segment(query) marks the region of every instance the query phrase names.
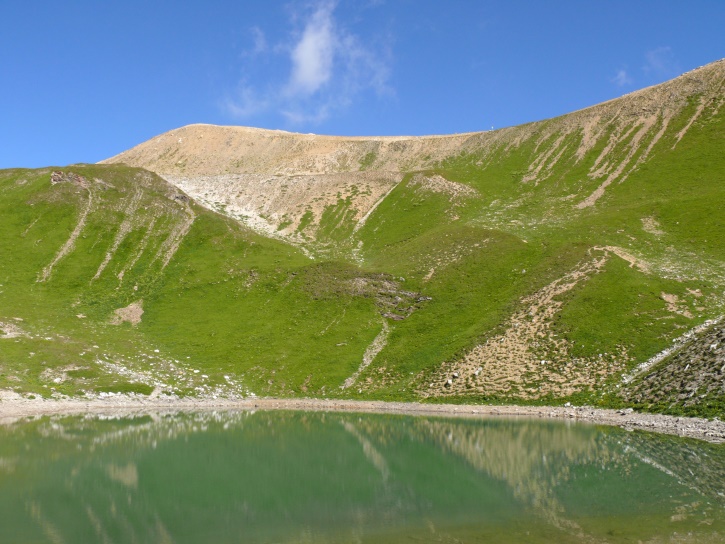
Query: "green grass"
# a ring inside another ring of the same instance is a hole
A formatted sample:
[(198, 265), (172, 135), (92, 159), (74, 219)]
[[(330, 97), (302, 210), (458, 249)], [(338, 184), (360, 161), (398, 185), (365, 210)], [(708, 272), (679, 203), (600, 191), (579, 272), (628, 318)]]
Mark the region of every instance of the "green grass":
[(368, 152), (360, 161), (360, 170), (362, 171), (370, 169), (372, 165), (373, 165), (377, 158), (377, 153), (373, 152)]
[[(484, 153), (473, 148), (440, 161), (428, 172), (474, 188), (479, 195), (457, 198), (421, 188), (410, 171), (358, 230), (350, 197), (324, 209), (315, 233), (313, 211), (306, 211), (297, 229), (317, 257), (313, 260), (294, 246), (261, 236), (231, 220), (190, 203), (195, 219), (166, 266), (163, 259), (189, 212), (179, 191), (152, 174), (130, 167), (81, 165), (61, 169), (84, 176), (92, 186), (93, 206), (72, 251), (57, 262), (48, 282), (37, 281), (74, 229), (88, 198), (87, 190), (72, 183), (50, 184), (50, 169), (0, 171), (0, 323), (13, 323), (25, 333), (17, 338), (0, 338), (0, 388), (36, 394), (129, 391), (146, 394), (156, 386), (182, 394), (247, 393), (292, 396), (347, 396), (413, 400), (416, 383), (436, 373), (443, 362), (456, 362), (477, 344), (502, 332), (512, 314), (526, 309), (526, 298), (612, 245), (642, 260), (647, 267), (635, 268), (612, 252), (603, 268), (556, 299), (563, 304), (551, 321), (551, 331), (569, 341), (571, 358), (627, 351), (629, 368), (651, 357), (688, 329), (723, 312), (725, 284), (725, 225), (720, 207), (725, 198), (725, 113), (704, 114), (676, 146), (676, 134), (685, 126), (697, 105), (696, 99), (671, 123), (647, 160), (610, 185), (593, 208), (574, 207), (604, 181), (588, 176), (615, 129), (605, 124), (597, 144), (580, 157), (574, 155), (584, 136), (577, 130), (560, 140), (558, 132), (538, 140), (555, 121), (534, 124), (531, 136), (514, 146), (500, 144)], [(601, 391), (582, 390), (566, 398), (547, 397), (531, 402), (624, 405), (614, 388), (618, 374)], [(359, 367), (366, 349), (381, 330), (384, 318), (390, 327), (387, 343), (361, 377), (365, 392), (339, 387)], [(111, 323), (116, 310), (142, 299), (144, 312), (139, 325)], [(444, 399), (449, 402), (525, 402), (519, 398), (479, 394)], [(614, 166), (627, 157), (635, 132), (608, 151), (607, 161)], [(536, 180), (523, 182), (531, 164), (546, 151), (552, 151)], [(722, 414), (722, 397), (706, 398), (707, 408), (692, 413)], [(372, 169), (379, 156), (371, 151), (360, 162), (360, 170)], [(662, 297), (663, 293), (678, 296), (677, 314)], [(656, 222), (661, 233), (646, 232), (643, 221)], [(113, 253), (101, 275), (93, 279), (109, 251)], [(646, 139), (631, 161), (635, 163), (651, 140)], [(402, 320), (385, 319), (382, 314), (404, 316)], [(132, 218), (126, 216), (137, 198)], [(119, 365), (131, 373), (118, 375)]]
[[(678, 295), (687, 300), (686, 283), (656, 278), (633, 269), (622, 259), (612, 259), (605, 266), (602, 272), (595, 275), (585, 283), (578, 286), (569, 294), (567, 303), (554, 323), (556, 331), (572, 343), (571, 354), (576, 357), (591, 357), (601, 353), (615, 353), (619, 347), (625, 347), (629, 355), (640, 361), (668, 347), (673, 327), (688, 328), (690, 320), (667, 310), (665, 301), (660, 297), (663, 292)], [(689, 296), (690, 302), (695, 297)]]

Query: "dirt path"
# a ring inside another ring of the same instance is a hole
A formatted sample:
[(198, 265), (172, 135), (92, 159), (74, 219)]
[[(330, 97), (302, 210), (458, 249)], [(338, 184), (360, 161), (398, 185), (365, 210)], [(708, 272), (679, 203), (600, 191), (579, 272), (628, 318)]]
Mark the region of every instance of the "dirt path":
[(360, 375), (372, 362), (382, 349), (386, 346), (388, 337), (390, 330), (387, 321), (383, 319), (382, 324), (382, 328), (380, 332), (368, 347), (363, 356), (363, 360), (360, 366), (353, 375), (346, 379), (340, 389), (345, 389), (354, 385)]
[(631, 410), (609, 410), (586, 407), (506, 406), (429, 404), (397, 402), (340, 400), (336, 399), (301, 399), (247, 398), (239, 400), (183, 399), (159, 396), (154, 398), (125, 396), (120, 395), (103, 399), (77, 399), (57, 400), (27, 399), (8, 391), (0, 391), (0, 424), (13, 424), (26, 418), (46, 415), (109, 414), (118, 415), (165, 411), (248, 410), (295, 410), (392, 414), (473, 418), (502, 417), (551, 418), (605, 425), (617, 426), (630, 430), (643, 430), (699, 439), (716, 443), (725, 443), (725, 421), (637, 413)]

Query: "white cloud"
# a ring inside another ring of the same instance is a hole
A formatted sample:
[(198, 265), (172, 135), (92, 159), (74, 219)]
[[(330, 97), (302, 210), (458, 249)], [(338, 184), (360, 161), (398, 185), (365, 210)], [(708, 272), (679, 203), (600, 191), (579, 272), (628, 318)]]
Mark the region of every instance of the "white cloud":
[(356, 36), (347, 34), (341, 40), (341, 49), (343, 60), (346, 66), (346, 71), (344, 75), (347, 86), (350, 91), (359, 89), (361, 87), (370, 87), (379, 95), (389, 94), (393, 91), (388, 85), (388, 80), (390, 76), (389, 54), (372, 51), (362, 45)]
[(660, 76), (669, 76), (679, 74), (679, 67), (671, 47), (666, 46), (656, 48), (645, 53), (645, 64), (643, 67), (644, 73)]
[(324, 2), (319, 5), (313, 15), (307, 22), (301, 37), (291, 52), (292, 70), (288, 90), (290, 94), (298, 94), (309, 95), (315, 92), (332, 78), (334, 56), (339, 49), (332, 13), (335, 5), (330, 2)]
[(255, 26), (251, 28), (252, 37), (254, 42), (254, 46), (251, 52), (254, 56), (255, 55), (261, 54), (267, 51), (268, 47), (265, 34), (259, 27)]
[(235, 118), (243, 119), (255, 116), (268, 110), (270, 105), (269, 101), (259, 96), (256, 90), (250, 86), (241, 83), (236, 93), (234, 98), (228, 97), (222, 101), (221, 106), (228, 114)]
[[(223, 109), (233, 117), (243, 119), (264, 113), (278, 115), (290, 125), (318, 124), (354, 104), (365, 93), (382, 96), (394, 93), (388, 83), (390, 75), (390, 50), (387, 39), (377, 43), (368, 36), (363, 38), (348, 31), (336, 16), (337, 3), (333, 0), (320, 0), (300, 11), (293, 12), (292, 19), (296, 26), (281, 42), (270, 45), (264, 32), (255, 26), (250, 30), (254, 48), (244, 54), (245, 77), (234, 96), (222, 102)], [(257, 67), (264, 65), (278, 67), (287, 61), (290, 69), (281, 75), (278, 70), (275, 79), (267, 73), (265, 78), (252, 78), (248, 75)], [(246, 81), (256, 81), (255, 86), (247, 85)]]
[(300, 125), (308, 123), (315, 125), (324, 121), (330, 117), (331, 104), (325, 103), (318, 106), (316, 110), (284, 110), (280, 111), (281, 115), (291, 124), (296, 125)]
[(634, 82), (625, 69), (619, 69), (616, 74), (610, 81), (616, 85), (622, 87), (628, 85), (630, 85)]
[(243, 59), (251, 59), (268, 53), (269, 47), (266, 36), (263, 30), (256, 26), (252, 26), (249, 30), (249, 37), (252, 43), (252, 47), (241, 52), (240, 57)]

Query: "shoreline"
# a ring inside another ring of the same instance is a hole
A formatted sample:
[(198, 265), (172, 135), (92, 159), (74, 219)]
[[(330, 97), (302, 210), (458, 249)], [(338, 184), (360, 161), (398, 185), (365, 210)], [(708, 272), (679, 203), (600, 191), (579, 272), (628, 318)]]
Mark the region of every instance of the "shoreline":
[(181, 399), (173, 397), (141, 397), (120, 395), (103, 399), (30, 399), (6, 392), (0, 396), (0, 424), (6, 425), (16, 423), (25, 419), (47, 416), (92, 415), (119, 415), (163, 411), (256, 410), (289, 410), (395, 414), (408, 415), (473, 418), (506, 417), (535, 418), (584, 422), (592, 424), (616, 426), (629, 430), (640, 430), (698, 439), (713, 443), (725, 443), (725, 421), (633, 412), (632, 408), (620, 410), (594, 408), (585, 406), (557, 407), (544, 406), (424, 404), (420, 403), (331, 399), (291, 398), (292, 399), (250, 397), (236, 400), (226, 399)]

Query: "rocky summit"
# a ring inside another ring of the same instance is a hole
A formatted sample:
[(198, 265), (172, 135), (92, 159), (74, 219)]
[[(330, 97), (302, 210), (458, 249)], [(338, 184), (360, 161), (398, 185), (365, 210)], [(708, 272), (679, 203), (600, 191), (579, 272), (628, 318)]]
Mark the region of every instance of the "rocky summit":
[(487, 132), (421, 137), (336, 137), (239, 127), (191, 125), (165, 133), (98, 164), (0, 171), (0, 388), (27, 396), (172, 395), (207, 397), (274, 396), (501, 403), (587, 404), (712, 417), (725, 414), (725, 351), (721, 350), (725, 291), (725, 61), (717, 61), (665, 83), (553, 119)]

